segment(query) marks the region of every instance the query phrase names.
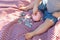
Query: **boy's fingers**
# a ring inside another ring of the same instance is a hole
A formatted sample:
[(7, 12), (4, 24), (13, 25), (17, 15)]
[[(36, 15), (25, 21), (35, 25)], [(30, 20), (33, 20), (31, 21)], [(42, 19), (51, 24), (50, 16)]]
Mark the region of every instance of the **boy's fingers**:
[(37, 15), (37, 12), (39, 11), (34, 11), (33, 14), (36, 15)]
[(33, 11), (33, 15), (36, 15), (35, 11), (34, 13)]
[(20, 7), (19, 9), (23, 11), (28, 11), (26, 7)]
[(21, 6), (19, 9), (23, 9)]

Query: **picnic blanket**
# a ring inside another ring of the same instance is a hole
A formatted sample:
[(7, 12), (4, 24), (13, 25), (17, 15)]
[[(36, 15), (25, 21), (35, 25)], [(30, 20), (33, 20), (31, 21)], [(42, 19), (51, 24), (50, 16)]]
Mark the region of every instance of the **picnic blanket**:
[[(22, 12), (29, 14), (33, 12), (30, 12), (33, 10), (30, 10), (26, 12), (16, 9), (22, 6), (26, 6), (32, 2), (34, 1), (32, 0), (0, 0), (0, 40), (25, 40), (24, 34), (30, 32), (34, 30), (40, 25), (43, 23), (43, 20), (39, 21), (41, 22), (36, 22), (30, 21), (33, 23), (32, 27), (29, 27), (24, 24), (24, 22), (20, 23), (18, 20), (20, 19), (20, 16)], [(60, 19), (56, 24), (56, 25), (52, 27), (47, 31), (44, 33), (43, 34), (34, 36), (31, 40), (60, 40)]]

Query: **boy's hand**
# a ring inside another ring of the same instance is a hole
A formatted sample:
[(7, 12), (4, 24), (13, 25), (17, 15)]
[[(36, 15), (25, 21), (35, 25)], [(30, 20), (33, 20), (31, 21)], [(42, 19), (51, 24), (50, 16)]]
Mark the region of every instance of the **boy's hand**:
[(39, 8), (35, 7), (33, 9), (33, 14), (36, 15), (38, 11), (38, 9)]
[(37, 12), (35, 16), (35, 14), (32, 14), (32, 17), (33, 21), (40, 21), (42, 16), (41, 17), (42, 12)]
[(26, 33), (25, 36), (26, 40), (28, 40), (32, 38), (33, 37), (33, 33)]

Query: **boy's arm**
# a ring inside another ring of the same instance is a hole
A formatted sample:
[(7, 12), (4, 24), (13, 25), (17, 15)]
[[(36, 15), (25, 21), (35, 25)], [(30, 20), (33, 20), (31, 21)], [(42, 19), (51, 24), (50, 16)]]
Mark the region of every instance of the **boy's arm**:
[(38, 11), (38, 7), (40, 3), (42, 0), (35, 0), (33, 10), (33, 14), (34, 14)]

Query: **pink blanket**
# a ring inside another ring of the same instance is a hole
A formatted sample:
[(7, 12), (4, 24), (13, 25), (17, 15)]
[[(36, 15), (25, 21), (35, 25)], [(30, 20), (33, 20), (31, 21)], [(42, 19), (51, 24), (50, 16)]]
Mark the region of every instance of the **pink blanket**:
[[(30, 32), (36, 29), (43, 21), (37, 22), (33, 22), (32, 20), (33, 24), (31, 28), (30, 28), (25, 25), (23, 24), (25, 23), (20, 24), (18, 21), (19, 17), (21, 13), (22, 12), (24, 11), (18, 10), (16, 9), (19, 8), (21, 6), (25, 6), (32, 2), (34, 0), (0, 0), (0, 40), (25, 40), (24, 34), (28, 32)], [(60, 40), (60, 21), (58, 21), (55, 26), (51, 28), (47, 31), (41, 35), (34, 36), (31, 40)], [(31, 9), (30, 11), (24, 13), (29, 13), (27, 14), (31, 13)]]

